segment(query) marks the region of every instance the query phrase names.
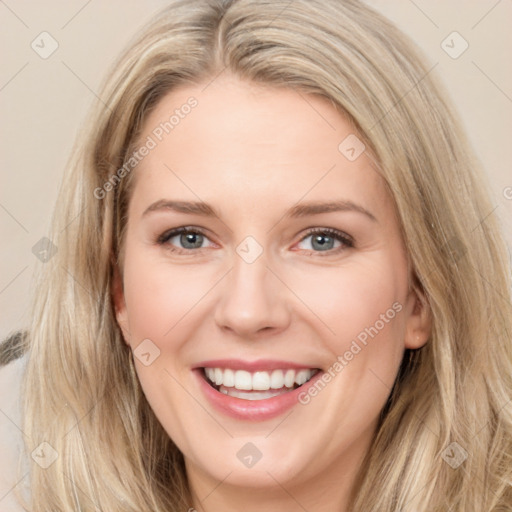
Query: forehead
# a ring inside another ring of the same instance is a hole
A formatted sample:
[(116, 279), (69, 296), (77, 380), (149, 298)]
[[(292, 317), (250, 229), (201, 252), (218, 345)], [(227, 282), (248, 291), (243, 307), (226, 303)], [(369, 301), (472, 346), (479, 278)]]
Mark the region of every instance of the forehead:
[(195, 201), (199, 198), (213, 204), (230, 200), (235, 205), (234, 197), (247, 207), (251, 204), (294, 204), (301, 200), (357, 199), (364, 207), (379, 203), (383, 207), (389, 202), (383, 182), (367, 153), (363, 152), (354, 160), (353, 146), (358, 154), (362, 147), (350, 122), (325, 98), (287, 88), (274, 88), (241, 81), (229, 75), (198, 86), (182, 86), (163, 97), (145, 121), (143, 132), (140, 138), (141, 144), (151, 141), (152, 148), (135, 168), (136, 182), (133, 199), (157, 200), (167, 195)]

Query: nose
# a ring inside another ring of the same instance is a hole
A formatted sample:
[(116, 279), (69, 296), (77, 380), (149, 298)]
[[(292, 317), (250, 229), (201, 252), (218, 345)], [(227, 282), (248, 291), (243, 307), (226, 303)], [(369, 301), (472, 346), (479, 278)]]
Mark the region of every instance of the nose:
[(223, 285), (220, 291), (221, 297), (216, 306), (215, 315), (216, 324), (224, 331), (228, 331), (244, 339), (256, 339), (264, 334), (277, 333), (286, 329), (290, 322), (291, 315), (290, 311), (291, 303), (288, 290), (282, 280), (277, 277), (275, 270), (268, 268), (266, 258), (262, 255), (250, 264), (242, 258), (234, 254), (233, 267), (223, 281)]

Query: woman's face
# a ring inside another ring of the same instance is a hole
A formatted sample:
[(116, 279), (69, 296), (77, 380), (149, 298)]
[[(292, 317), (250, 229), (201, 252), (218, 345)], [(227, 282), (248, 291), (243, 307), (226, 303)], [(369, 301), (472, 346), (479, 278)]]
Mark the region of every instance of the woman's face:
[(390, 196), (349, 122), (325, 99), (289, 89), (265, 88), (228, 76), (197, 87), (188, 85), (166, 95), (147, 119), (141, 142), (134, 186), (129, 206), (122, 284), (115, 282), (116, 317), (132, 350), (142, 388), (159, 421), (184, 454), (190, 481), (205, 494), (221, 482), (227, 486), (305, 489), (315, 482), (350, 480), (369, 445), (379, 413), (387, 400), (405, 349), (422, 346), (430, 333), (428, 314), (408, 289), (407, 257)]

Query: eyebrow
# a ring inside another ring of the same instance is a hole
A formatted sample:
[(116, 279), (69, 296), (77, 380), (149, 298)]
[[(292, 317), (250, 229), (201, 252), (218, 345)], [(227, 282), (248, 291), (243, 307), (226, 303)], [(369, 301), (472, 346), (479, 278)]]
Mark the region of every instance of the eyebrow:
[[(360, 213), (366, 216), (374, 222), (378, 222), (377, 218), (369, 211), (362, 206), (348, 200), (338, 200), (326, 202), (310, 202), (295, 205), (288, 210), (283, 217), (294, 218), (300, 218), (312, 215), (335, 212), (352, 211)], [(161, 199), (151, 204), (142, 214), (143, 217), (152, 212), (169, 210), (180, 213), (193, 214), (208, 217), (220, 217), (217, 211), (209, 204), (204, 202), (190, 201), (178, 201), (165, 199)]]

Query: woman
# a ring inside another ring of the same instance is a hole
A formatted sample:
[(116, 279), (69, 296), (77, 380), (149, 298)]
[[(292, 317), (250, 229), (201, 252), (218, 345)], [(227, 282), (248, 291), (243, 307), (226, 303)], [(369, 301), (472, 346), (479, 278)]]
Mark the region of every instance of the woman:
[(307, 1), (283, 2), (180, 0), (163, 10), (120, 58), (100, 94), (101, 99), (79, 141), (58, 202), (52, 229), (59, 251), (49, 262), (38, 286), (31, 330), (15, 348), (26, 352), (27, 366), (24, 383), (24, 430), (31, 459), (31, 510), (176, 511), (180, 510), (437, 511), (498, 511), (512, 508), (511, 318), (509, 270), (506, 251), (475, 159), (434, 78), (403, 35), (371, 9), (356, 1)]

